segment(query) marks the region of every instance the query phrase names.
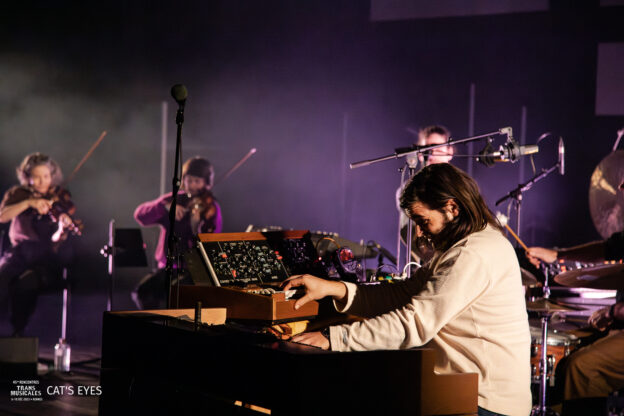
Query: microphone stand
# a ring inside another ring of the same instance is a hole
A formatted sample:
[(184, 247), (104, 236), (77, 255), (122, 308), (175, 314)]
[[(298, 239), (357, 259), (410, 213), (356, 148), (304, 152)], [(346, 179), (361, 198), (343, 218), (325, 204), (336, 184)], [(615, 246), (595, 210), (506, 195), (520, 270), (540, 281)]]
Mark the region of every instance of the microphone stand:
[(520, 236), (520, 228), (522, 193), (531, 189), (533, 185), (546, 177), (560, 167), (560, 163), (558, 162), (550, 168), (546, 169), (542, 169), (542, 172), (537, 174), (526, 183), (520, 184), (506, 195), (495, 202), (495, 206), (497, 206), (506, 200), (510, 198), (514, 200), (514, 205), (516, 208), (517, 219), (516, 217), (516, 233), (519, 238)]
[[(387, 155), (372, 159), (355, 162), (350, 164), (350, 169), (353, 169), (392, 159), (397, 159), (415, 153), (418, 155), (430, 150), (441, 147), (470, 142), (495, 135), (509, 135), (510, 128), (502, 128), (497, 131), (456, 140), (449, 139), (447, 142), (443, 143), (423, 146), (415, 145), (409, 147), (397, 148), (393, 154)], [(406, 259), (406, 266), (411, 260), (411, 256), (413, 220), (409, 218), (406, 236), (406, 248), (407, 252)], [(416, 173), (416, 163), (409, 167), (410, 178)], [(411, 268), (407, 266), (406, 275), (407, 279), (411, 277)], [(397, 253), (397, 269), (400, 270), (399, 265), (399, 253)]]
[(439, 147), (450, 146), (457, 144), (466, 143), (494, 135), (504, 134), (506, 133), (499, 131), (489, 133), (457, 140), (453, 140), (451, 139), (447, 142), (439, 144), (421, 146), (415, 145), (408, 147), (399, 148), (395, 149), (395, 153), (377, 158), (355, 162), (350, 164), (350, 169), (353, 169), (374, 164), (375, 163), (393, 159), (398, 159), (412, 153), (422, 153)]
[(182, 125), (184, 121), (184, 100), (180, 100), (176, 116), (177, 130), (175, 156), (174, 175), (172, 181), (172, 201), (169, 210), (169, 230), (167, 246), (167, 261), (166, 265), (167, 285), (167, 309), (171, 309), (172, 305), (171, 293), (172, 289), (172, 282), (179, 282), (178, 276), (180, 264), (180, 258), (178, 246), (179, 239), (175, 233), (175, 226), (177, 202), (177, 197), (181, 184), (180, 172), (181, 158), (181, 147)]
[[(406, 233), (406, 245), (405, 264), (408, 265), (412, 260), (411, 256), (412, 252), (411, 250), (413, 237), (412, 233), (415, 228), (414, 220), (408, 215), (408, 219)], [(418, 155), (421, 153), (418, 153), (416, 158), (414, 158), (415, 162), (408, 162), (407, 165), (409, 178), (413, 177), (417, 171), (416, 169), (418, 162)], [(407, 267), (406, 272), (406, 278), (411, 278), (411, 267)], [(399, 271), (398, 266), (398, 259), (401, 257), (397, 257), (397, 272)], [(400, 237), (401, 230), (399, 227), (399, 241)], [(401, 187), (405, 186), (402, 182)], [(397, 253), (398, 256), (401, 253)], [(400, 216), (399, 221), (400, 223)]]

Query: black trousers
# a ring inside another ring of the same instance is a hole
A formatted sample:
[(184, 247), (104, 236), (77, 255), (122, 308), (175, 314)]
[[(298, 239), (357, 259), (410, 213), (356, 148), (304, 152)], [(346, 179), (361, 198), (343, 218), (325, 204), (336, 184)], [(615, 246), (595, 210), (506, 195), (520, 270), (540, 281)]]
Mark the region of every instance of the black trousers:
[(62, 269), (68, 265), (72, 256), (67, 243), (60, 247), (58, 251), (54, 251), (51, 245), (38, 242), (23, 242), (14, 247), (0, 258), (0, 309), (5, 316), (8, 308), (9, 319), (13, 329), (13, 335), (21, 335), (25, 328), (36, 307), (38, 295), (41, 291), (56, 287), (60, 288), (63, 283), (62, 278)]

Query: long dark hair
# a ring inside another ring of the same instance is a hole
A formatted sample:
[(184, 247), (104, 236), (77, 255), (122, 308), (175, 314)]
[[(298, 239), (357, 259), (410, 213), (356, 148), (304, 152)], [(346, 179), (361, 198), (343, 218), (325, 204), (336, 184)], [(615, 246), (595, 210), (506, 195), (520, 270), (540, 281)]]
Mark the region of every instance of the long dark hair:
[(443, 208), (449, 200), (454, 200), (459, 208), (459, 215), (445, 225), (443, 232), (443, 241), (436, 249), (445, 251), (457, 242), (472, 233), (482, 230), (489, 224), (502, 232), (501, 226), (487, 206), (475, 181), (463, 171), (447, 163), (440, 163), (426, 166), (411, 179), (403, 191), (400, 200), (400, 207), (411, 217), (411, 207), (416, 201), (424, 204), (430, 209), (444, 213)]

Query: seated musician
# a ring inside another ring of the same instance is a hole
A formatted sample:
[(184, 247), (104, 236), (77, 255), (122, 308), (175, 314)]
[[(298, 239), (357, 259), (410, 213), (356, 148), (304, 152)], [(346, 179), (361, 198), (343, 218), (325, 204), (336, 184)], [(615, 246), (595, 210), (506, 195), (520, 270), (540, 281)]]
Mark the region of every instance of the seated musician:
[[(567, 400), (588, 397), (604, 397), (616, 390), (624, 388), (624, 291), (617, 291), (615, 304), (598, 310), (591, 315), (588, 322), (591, 326), (601, 331), (609, 330), (606, 336), (579, 350), (574, 352), (557, 366), (556, 382), (563, 391), (563, 399)], [(624, 232), (615, 233), (606, 240), (598, 241), (563, 249), (551, 249), (539, 247), (532, 247), (528, 249), (527, 255), (541, 260), (548, 263), (554, 262), (560, 259), (588, 263), (624, 259)]]
[(310, 275), (293, 276), (287, 281), (285, 288), (304, 286), (307, 293), (296, 301), (295, 308), (309, 301), (332, 295), (337, 310), (368, 318), (361, 322), (329, 327), (326, 331), (305, 333), (294, 337), (295, 341), (337, 351), (351, 351), (429, 347), (436, 351), (435, 371), (439, 373), (477, 373), (479, 378), (479, 415), (503, 414), (527, 416), (531, 407), (530, 376), (530, 335), (518, 261), (511, 245), (501, 232), (501, 227), (487, 207), (474, 180), (458, 168), (444, 163), (426, 166), (409, 181), (401, 197), (401, 206), (416, 223), (417, 235), (430, 238), (436, 254), (408, 280), (400, 283), (371, 286), (359, 286), (349, 283), (324, 280)]
[[(183, 164), (182, 173), (182, 185), (178, 195), (175, 217), (175, 232), (179, 240), (180, 250), (185, 251), (192, 247), (195, 236), (199, 233), (217, 233), (222, 231), (222, 219), (221, 210), (211, 191), (214, 178), (214, 169), (210, 162), (204, 158), (197, 156), (189, 159)], [(169, 229), (169, 208), (172, 200), (171, 191), (154, 200), (145, 202), (138, 206), (134, 213), (135, 220), (142, 226), (158, 225), (161, 229), (155, 255), (158, 270), (144, 277), (132, 293), (132, 298), (139, 309), (152, 309), (164, 306), (168, 291), (166, 285), (166, 275), (167, 237)]]
[[(71, 248), (67, 241), (68, 230), (72, 224), (71, 215), (75, 209), (67, 191), (59, 187), (62, 180), (61, 169), (53, 159), (40, 153), (32, 153), (25, 158), (17, 169), (17, 175), (20, 185), (13, 186), (4, 195), (0, 208), (0, 222), (5, 223), (10, 221), (9, 236), (12, 247), (0, 258), (0, 307), (4, 311), (10, 302), (10, 320), (15, 336), (21, 336), (35, 308), (38, 294), (42, 288), (60, 277), (62, 267), (67, 265), (71, 258)], [(62, 210), (57, 212), (55, 204), (64, 206)]]

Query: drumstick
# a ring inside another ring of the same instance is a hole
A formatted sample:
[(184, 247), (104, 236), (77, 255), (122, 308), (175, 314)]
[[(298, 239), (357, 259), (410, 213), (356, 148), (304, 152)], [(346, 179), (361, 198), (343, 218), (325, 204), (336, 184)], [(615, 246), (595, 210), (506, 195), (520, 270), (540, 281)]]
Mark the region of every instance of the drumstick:
[(506, 224), (504, 226), (522, 247), (525, 251), (528, 251), (528, 248), (524, 243), (509, 226), (510, 225)]
[(496, 212), (496, 217), (499, 223), (507, 229), (516, 240), (524, 249), (526, 251), (528, 251), (528, 248), (524, 243), (513, 230), (509, 227), (508, 222), (509, 218), (500, 212)]

